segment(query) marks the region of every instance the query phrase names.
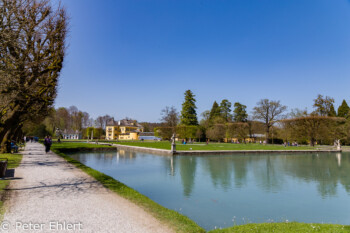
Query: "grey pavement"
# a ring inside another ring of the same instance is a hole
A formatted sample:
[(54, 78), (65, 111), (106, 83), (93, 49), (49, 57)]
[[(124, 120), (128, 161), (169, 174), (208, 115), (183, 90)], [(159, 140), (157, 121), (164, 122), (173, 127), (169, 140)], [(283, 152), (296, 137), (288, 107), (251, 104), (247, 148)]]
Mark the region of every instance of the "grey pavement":
[(68, 163), (62, 158), (52, 152), (46, 154), (42, 145), (38, 143), (27, 143), (23, 155), (23, 159), (21, 164), (15, 171), (15, 177), (11, 182), (9, 189), (9, 197), (5, 204), (6, 211), (4, 217), (0, 230), (2, 232), (122, 232), (172, 232), (169, 228), (139, 207), (127, 200), (119, 196), (115, 193), (105, 188), (97, 181), (79, 169)]

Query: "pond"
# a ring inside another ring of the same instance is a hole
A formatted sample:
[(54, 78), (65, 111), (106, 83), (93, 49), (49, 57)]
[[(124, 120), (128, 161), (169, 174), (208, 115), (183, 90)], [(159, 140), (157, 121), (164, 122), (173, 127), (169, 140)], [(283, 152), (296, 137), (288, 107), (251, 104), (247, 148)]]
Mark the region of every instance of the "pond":
[(71, 154), (70, 156), (86, 165), (113, 177), (152, 199), (156, 202), (166, 207), (177, 211), (192, 219), (205, 229), (223, 228), (241, 224), (252, 223), (289, 221), (324, 223), (350, 224), (350, 153), (308, 154), (250, 154), (190, 156), (163, 156), (144, 153), (119, 150), (119, 152), (87, 152)]

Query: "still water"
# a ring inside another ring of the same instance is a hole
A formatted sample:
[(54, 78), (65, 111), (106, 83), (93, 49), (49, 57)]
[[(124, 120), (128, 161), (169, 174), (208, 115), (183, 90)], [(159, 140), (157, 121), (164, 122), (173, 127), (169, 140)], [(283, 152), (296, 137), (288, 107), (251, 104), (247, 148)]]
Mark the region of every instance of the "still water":
[(207, 230), (247, 223), (274, 222), (288, 221), (350, 224), (350, 153), (318, 154), (270, 154), (195, 156), (163, 156), (137, 152), (121, 151), (113, 152), (75, 153), (70, 156), (88, 166), (109, 175), (142, 193), (161, 205), (179, 212), (189, 217)]

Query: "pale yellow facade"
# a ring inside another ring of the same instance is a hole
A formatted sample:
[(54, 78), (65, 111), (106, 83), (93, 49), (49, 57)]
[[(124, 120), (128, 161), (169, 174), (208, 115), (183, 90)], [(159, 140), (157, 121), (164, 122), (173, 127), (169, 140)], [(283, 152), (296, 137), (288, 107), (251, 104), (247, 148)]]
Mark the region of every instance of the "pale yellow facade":
[[(237, 138), (226, 138), (225, 137), (224, 142), (230, 142), (235, 143), (242, 142), (242, 140), (240, 140)], [(254, 143), (255, 141), (255, 139), (253, 138), (246, 138), (245, 141), (247, 143)]]
[(109, 140), (138, 140), (139, 138), (139, 132), (143, 132), (143, 128), (139, 128), (138, 126), (107, 126), (106, 129), (106, 139)]

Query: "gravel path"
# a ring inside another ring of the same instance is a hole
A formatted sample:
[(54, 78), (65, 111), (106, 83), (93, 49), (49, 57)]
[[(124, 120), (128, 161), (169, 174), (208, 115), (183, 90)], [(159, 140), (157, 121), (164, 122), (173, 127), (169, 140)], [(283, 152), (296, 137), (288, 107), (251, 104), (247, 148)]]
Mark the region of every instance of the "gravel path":
[[(22, 164), (15, 170), (15, 179), (11, 181), (10, 190), (10, 196), (9, 200), (5, 202), (6, 211), (0, 232), (104, 232), (171, 232), (171, 230), (142, 209), (129, 201), (106, 189), (94, 179), (68, 163), (63, 159), (52, 152), (45, 154), (43, 145), (37, 143), (27, 143), (23, 156)], [(3, 230), (9, 228), (9, 230)]]

